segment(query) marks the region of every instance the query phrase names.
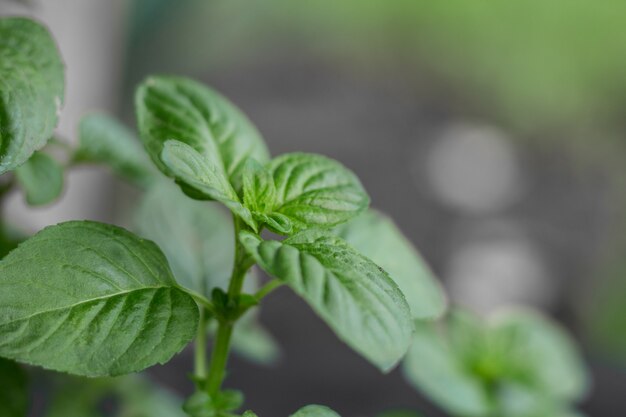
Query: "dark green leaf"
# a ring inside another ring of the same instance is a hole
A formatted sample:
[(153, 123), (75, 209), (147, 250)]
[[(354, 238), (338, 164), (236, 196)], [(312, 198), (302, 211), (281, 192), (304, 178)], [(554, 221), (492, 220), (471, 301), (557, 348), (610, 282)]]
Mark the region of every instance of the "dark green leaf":
[(26, 417), (28, 406), (28, 396), (27, 379), (25, 374), (18, 364), (8, 360), (0, 358), (0, 416), (5, 417)]
[(139, 129), (146, 148), (156, 165), (167, 175), (173, 175), (169, 167), (162, 163), (161, 157), (165, 142), (172, 139), (187, 144), (193, 148), (225, 177), (238, 189), (240, 182), (240, 177), (246, 158), (251, 157), (262, 163), (268, 161), (268, 152), (260, 135), (248, 120), (233, 104), (213, 90), (195, 81), (179, 77), (153, 76), (144, 81), (137, 91), (136, 98), (136, 105)]
[(403, 295), (397, 286), (382, 269), (350, 247), (338, 237), (319, 231), (312, 230), (298, 234), (284, 241), (263, 241), (257, 236), (243, 231), (240, 238), (248, 251), (266, 272), (285, 282), (309, 303), (312, 307), (346, 343), (384, 371), (390, 370), (405, 354), (411, 340), (412, 328), (409, 308)]
[(165, 363), (195, 336), (199, 310), (194, 300), (177, 285), (162, 253), (154, 243), (139, 238), (121, 228), (94, 222), (75, 221), (48, 227), (23, 243), (0, 262), (0, 307), (0, 355), (20, 361), (54, 370), (87, 376), (101, 376), (116, 375), (138, 371), (158, 363)]
[(95, 162), (109, 165), (115, 174), (131, 181), (141, 187), (145, 187), (153, 181), (155, 172), (145, 152), (131, 131), (114, 119), (104, 114), (91, 114), (82, 118), (79, 127), (79, 146), (74, 157), (77, 162)]
[[(221, 202), (248, 224), (252, 228), (256, 231), (256, 225), (249, 210), (242, 205), (236, 192), (215, 163), (209, 158), (204, 157), (193, 148), (185, 143), (177, 141), (167, 141), (163, 148), (162, 161), (170, 170), (177, 181), (182, 183), (208, 198)], [(194, 194), (189, 196), (196, 197)]]
[(481, 381), (469, 371), (437, 331), (435, 327), (429, 324), (420, 324), (417, 328), (412, 345), (404, 362), (404, 372), (409, 381), (418, 389), (451, 414), (476, 417), (483, 417), (490, 414), (490, 404), (489, 399)]
[(295, 231), (303, 230), (312, 227), (331, 227), (346, 221), (357, 215), (369, 205), (369, 198), (356, 176), (341, 164), (331, 159), (315, 154), (294, 153), (283, 155), (271, 161), (268, 168), (272, 174), (277, 192), (274, 211), (284, 215), (292, 222)]
[(0, 174), (16, 168), (28, 160), (33, 152), (43, 147), (52, 134), (57, 123), (59, 111), (64, 99), (64, 69), (58, 50), (47, 29), (38, 23), (26, 18), (0, 18)]
[(58, 162), (48, 155), (41, 152), (35, 152), (26, 162), (15, 170), (15, 176), (18, 182), (24, 191), (26, 200), (29, 205), (36, 206), (48, 204), (60, 196), (63, 188), (63, 169)]
[(419, 319), (436, 318), (444, 312), (447, 304), (445, 294), (441, 286), (426, 263), (413, 246), (406, 238), (389, 217), (375, 210), (369, 210), (339, 227), (334, 231), (356, 249), (386, 270), (403, 292), (411, 309), (413, 317)]
[(326, 406), (316, 405), (309, 405), (302, 408), (295, 413), (289, 417), (341, 417), (335, 412)]

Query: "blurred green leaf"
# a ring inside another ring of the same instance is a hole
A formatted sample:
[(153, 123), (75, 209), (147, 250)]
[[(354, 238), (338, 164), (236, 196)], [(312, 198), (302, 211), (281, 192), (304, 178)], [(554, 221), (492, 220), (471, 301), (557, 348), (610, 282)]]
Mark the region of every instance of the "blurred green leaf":
[(417, 319), (427, 319), (439, 317), (445, 311), (447, 303), (444, 291), (427, 264), (390, 218), (376, 210), (369, 210), (350, 221), (336, 228), (335, 232), (356, 249), (387, 271), (403, 292), (411, 309), (412, 316)]
[(28, 387), (26, 375), (17, 363), (6, 359), (0, 358), (0, 416), (5, 417), (26, 417), (28, 409)]
[[(178, 282), (185, 287), (203, 294), (209, 299), (214, 288), (227, 289), (234, 259), (234, 229), (232, 221), (225, 211), (215, 203), (195, 200), (186, 197), (181, 190), (169, 181), (159, 180), (154, 183), (144, 195), (135, 214), (135, 223), (139, 234), (157, 243), (164, 253)], [(236, 352), (253, 361), (261, 363), (271, 363), (277, 358), (279, 349), (271, 336), (259, 325), (252, 311), (245, 315), (235, 328), (232, 343)], [(255, 290), (256, 283), (251, 274), (246, 280), (244, 289), (250, 292)]]
[(64, 99), (64, 68), (58, 49), (48, 30), (42, 25), (29, 18), (0, 18), (0, 80), (0, 154), (0, 174), (14, 169), (28, 160), (35, 151), (43, 147), (50, 138), (57, 123), (59, 111)]
[(423, 392), (440, 406), (453, 415), (457, 415), (481, 417), (487, 416), (491, 411), (491, 406), (488, 394), (481, 381), (467, 369), (454, 351), (432, 324), (425, 323), (418, 325), (413, 338), (413, 343), (405, 359), (403, 369), (406, 376), (415, 388)]
[(82, 117), (79, 128), (79, 146), (74, 156), (75, 162), (94, 162), (108, 165), (115, 174), (136, 184), (141, 187), (146, 187), (154, 180), (155, 172), (144, 150), (132, 132), (115, 119), (103, 114), (93, 114)]
[(316, 405), (309, 405), (302, 408), (295, 413), (289, 417), (341, 417), (335, 412), (326, 406)]
[(24, 190), (26, 201), (30, 206), (38, 206), (47, 204), (53, 201), (59, 197), (63, 189), (63, 169), (59, 163), (50, 156), (41, 152), (35, 152), (26, 162), (15, 170), (15, 177), (20, 186)]

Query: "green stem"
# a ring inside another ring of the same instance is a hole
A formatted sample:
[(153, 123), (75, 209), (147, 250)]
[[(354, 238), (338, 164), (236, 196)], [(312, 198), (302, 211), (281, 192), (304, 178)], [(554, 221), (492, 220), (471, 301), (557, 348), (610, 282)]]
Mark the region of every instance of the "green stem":
[(207, 320), (204, 308), (200, 308), (200, 312), (198, 328), (198, 333), (195, 342), (195, 370), (194, 374), (198, 382), (199, 381), (204, 381), (207, 376), (206, 351), (207, 339)]
[[(210, 396), (214, 396), (219, 393), (225, 375), (234, 323), (231, 321), (223, 319), (219, 319), (217, 332), (211, 358), (208, 378), (206, 388)], [(235, 235), (235, 253), (233, 270), (229, 284), (228, 292), (229, 300), (235, 302), (239, 298), (248, 269), (253, 265), (253, 261), (247, 254), (245, 250), (239, 241), (238, 236), (240, 231), (243, 226), (241, 222), (238, 218), (234, 217)]]
[(253, 295), (259, 300), (263, 299), (266, 296), (272, 292), (276, 289), (283, 285), (283, 282), (282, 282), (277, 279), (272, 279), (272, 280), (268, 282), (260, 289)]

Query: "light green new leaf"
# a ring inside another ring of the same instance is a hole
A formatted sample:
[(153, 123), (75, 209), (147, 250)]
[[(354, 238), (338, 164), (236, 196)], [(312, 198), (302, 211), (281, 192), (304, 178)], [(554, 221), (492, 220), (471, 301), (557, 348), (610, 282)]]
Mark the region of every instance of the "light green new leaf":
[(490, 414), (490, 404), (489, 399), (481, 381), (467, 369), (437, 331), (432, 324), (419, 324), (415, 333), (413, 342), (404, 362), (403, 370), (408, 380), (419, 390), (452, 415), (461, 415), (471, 417), (482, 417)]
[(28, 161), (15, 170), (15, 176), (17, 181), (20, 185), (24, 192), (26, 201), (29, 205), (38, 206), (47, 204), (59, 197), (63, 189), (63, 169), (59, 163), (50, 156), (41, 152), (35, 152)]
[[(227, 289), (234, 259), (234, 241), (232, 220), (222, 208), (215, 203), (189, 199), (170, 181), (162, 180), (154, 183), (143, 197), (135, 216), (135, 223), (139, 234), (157, 243), (166, 256), (176, 279), (183, 286), (200, 293), (210, 298), (213, 288)], [(250, 311), (235, 328), (232, 339), (233, 349), (252, 361), (263, 363), (270, 363), (276, 359), (279, 350), (274, 340), (260, 325)], [(247, 277), (245, 291), (254, 291), (256, 284), (252, 277)]]
[(5, 417), (26, 417), (28, 405), (28, 396), (27, 379), (25, 374), (18, 364), (8, 360), (0, 358), (0, 416)]
[(337, 227), (334, 232), (345, 240), (356, 249), (387, 271), (403, 292), (411, 309), (412, 316), (417, 319), (430, 319), (439, 317), (445, 311), (447, 304), (446, 296), (441, 286), (426, 263), (414, 247), (407, 239), (389, 217), (375, 210), (368, 210), (352, 220)]
[(193, 148), (215, 168), (218, 174), (228, 179), (238, 189), (240, 182), (240, 175), (246, 160), (249, 156), (264, 164), (269, 158), (267, 149), (259, 133), (243, 114), (233, 104), (216, 92), (204, 85), (192, 80), (180, 77), (162, 76), (152, 76), (145, 80), (138, 89), (136, 95), (136, 107), (139, 131), (146, 148), (156, 165), (169, 176), (173, 175), (170, 167), (165, 165), (161, 159), (163, 148), (166, 141), (174, 140), (187, 144)]
[(116, 175), (129, 180), (141, 187), (146, 187), (154, 180), (155, 172), (139, 141), (135, 138), (132, 132), (116, 120), (104, 114), (91, 114), (82, 118), (79, 127), (79, 146), (73, 159), (78, 162), (93, 162), (107, 164)]
[[(170, 169), (177, 181), (206, 197), (205, 199), (211, 199), (221, 202), (253, 229), (257, 229), (256, 225), (249, 210), (242, 205), (237, 194), (227, 179), (212, 160), (201, 155), (192, 147), (182, 142), (172, 140), (165, 143), (161, 157), (164, 164)], [(187, 189), (182, 189), (189, 194)]]
[(7, 255), (0, 263), (0, 356), (54, 370), (85, 376), (112, 376), (138, 371), (158, 363), (165, 363), (195, 336), (198, 319), (198, 307), (192, 298), (178, 286), (174, 279), (163, 254), (154, 243), (139, 238), (125, 230), (114, 226), (89, 221), (73, 221), (45, 228)]
[(369, 198), (358, 179), (354, 174), (338, 162), (320, 155), (299, 153), (292, 153), (283, 155), (271, 161), (268, 167), (273, 176), (276, 190), (276, 200), (273, 211), (286, 216), (293, 224), (294, 232), (313, 227), (319, 227), (328, 228), (346, 221), (357, 215), (369, 205)]
[(33, 152), (43, 147), (52, 134), (57, 123), (59, 111), (64, 99), (64, 68), (56, 45), (46, 28), (36, 22), (26, 18), (0, 18), (0, 174), (16, 168), (29, 159)]
[(341, 417), (336, 412), (325, 406), (317, 405), (309, 405), (302, 408), (289, 417)]
[(531, 384), (532, 388), (538, 392), (547, 394), (552, 398), (563, 401), (573, 401), (581, 399), (587, 391), (589, 386), (589, 378), (583, 361), (575, 343), (562, 327), (536, 312), (528, 310), (510, 310), (501, 312), (493, 317), (490, 323), (492, 338), (499, 341), (507, 346), (507, 359), (513, 369), (519, 369), (524, 370), (525, 382)]
[(242, 415), (242, 417), (258, 417), (258, 415), (252, 411), (250, 410), (246, 410)]
[(404, 355), (411, 341), (412, 327), (409, 308), (403, 295), (397, 286), (386, 273), (371, 261), (358, 253), (338, 237), (320, 231), (313, 230), (303, 232), (283, 241), (262, 241), (258, 236), (244, 232), (239, 237), (247, 250), (265, 271), (288, 284), (292, 289), (306, 300), (311, 306), (347, 344), (384, 371), (389, 371)]
[(243, 175), (243, 200), (246, 207), (253, 211), (264, 213), (271, 213), (275, 203), (276, 197), (276, 190), (273, 179), (269, 171), (255, 160), (249, 157), (244, 166)]

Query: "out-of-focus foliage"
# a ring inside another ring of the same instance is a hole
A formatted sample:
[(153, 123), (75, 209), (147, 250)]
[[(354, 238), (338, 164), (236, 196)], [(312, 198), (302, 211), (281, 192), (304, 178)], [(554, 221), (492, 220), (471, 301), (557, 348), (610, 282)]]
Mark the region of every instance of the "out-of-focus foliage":
[(413, 343), (405, 362), (405, 372), (409, 381), (431, 398), (436, 403), (453, 415), (474, 416), (531, 417), (548, 415), (553, 416), (567, 413), (574, 403), (584, 396), (588, 388), (588, 376), (574, 343), (560, 326), (534, 312), (518, 310), (502, 312), (489, 317), (486, 322), (466, 312), (455, 310), (447, 318), (442, 329), (428, 324), (418, 327)]

